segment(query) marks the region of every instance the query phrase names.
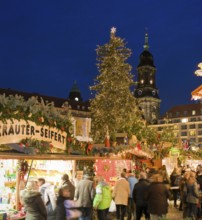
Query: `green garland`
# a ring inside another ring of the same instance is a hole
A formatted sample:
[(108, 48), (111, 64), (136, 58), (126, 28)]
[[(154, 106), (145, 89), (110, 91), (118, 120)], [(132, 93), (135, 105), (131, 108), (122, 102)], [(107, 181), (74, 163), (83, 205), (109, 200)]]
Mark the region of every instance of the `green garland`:
[[(45, 125), (50, 127), (54, 127), (67, 133), (67, 138), (72, 136), (71, 132), (73, 129), (70, 117), (70, 113), (63, 109), (59, 109), (55, 107), (53, 102), (49, 102), (45, 101), (41, 98), (35, 97), (34, 96), (26, 100), (22, 96), (16, 95), (11, 95), (7, 96), (4, 94), (0, 96), (0, 120), (6, 123), (6, 120), (12, 120), (14, 119), (19, 120), (23, 119), (26, 121), (32, 121), (41, 126)], [(25, 144), (34, 146), (41, 153), (46, 153), (50, 151), (50, 147), (49, 143), (41, 141), (34, 140), (30, 138), (31, 139), (26, 139), (21, 141), (26, 143)], [(49, 146), (49, 149), (46, 148), (46, 145)], [(67, 143), (67, 150), (68, 148), (68, 141)]]

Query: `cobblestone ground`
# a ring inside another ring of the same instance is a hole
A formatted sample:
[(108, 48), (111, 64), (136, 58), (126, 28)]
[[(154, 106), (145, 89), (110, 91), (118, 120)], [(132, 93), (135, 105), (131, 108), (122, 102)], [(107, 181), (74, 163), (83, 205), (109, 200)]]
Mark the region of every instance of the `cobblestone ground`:
[[(182, 217), (182, 211), (178, 211), (180, 210), (175, 208), (175, 206), (174, 208), (172, 204), (169, 204), (169, 210), (167, 216), (166, 216), (168, 220), (180, 220), (184, 219)], [(109, 218), (106, 220), (116, 220), (116, 216), (115, 213), (110, 213)], [(142, 217), (142, 220), (144, 220), (146, 219)], [(127, 220), (127, 217), (124, 219)], [(133, 218), (132, 220), (134, 220)]]

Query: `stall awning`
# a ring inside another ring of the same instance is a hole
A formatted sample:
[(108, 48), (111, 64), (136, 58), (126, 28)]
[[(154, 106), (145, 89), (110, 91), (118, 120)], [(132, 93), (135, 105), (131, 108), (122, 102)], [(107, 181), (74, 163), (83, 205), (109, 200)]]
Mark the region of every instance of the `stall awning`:
[(192, 93), (192, 99), (194, 100), (198, 100), (202, 99), (202, 85), (201, 85), (193, 91), (192, 91), (191, 95)]

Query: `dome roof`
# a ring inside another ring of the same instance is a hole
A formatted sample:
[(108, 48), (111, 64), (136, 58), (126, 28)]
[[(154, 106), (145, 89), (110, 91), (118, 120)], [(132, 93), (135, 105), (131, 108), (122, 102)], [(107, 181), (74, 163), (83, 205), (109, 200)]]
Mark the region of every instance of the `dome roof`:
[(82, 101), (82, 98), (81, 93), (77, 85), (76, 81), (75, 80), (74, 84), (71, 89), (69, 95), (69, 99), (71, 100), (78, 101)]
[(144, 47), (143, 45), (144, 50), (140, 55), (139, 57), (140, 61), (139, 65), (137, 66), (139, 67), (148, 65), (154, 67), (155, 67), (154, 64), (153, 57), (151, 53), (149, 51), (148, 37), (148, 33), (145, 33), (145, 40)]
[(149, 65), (150, 66), (155, 67), (153, 57), (151, 53), (147, 50), (144, 50), (140, 55), (139, 57), (140, 61), (138, 67)]

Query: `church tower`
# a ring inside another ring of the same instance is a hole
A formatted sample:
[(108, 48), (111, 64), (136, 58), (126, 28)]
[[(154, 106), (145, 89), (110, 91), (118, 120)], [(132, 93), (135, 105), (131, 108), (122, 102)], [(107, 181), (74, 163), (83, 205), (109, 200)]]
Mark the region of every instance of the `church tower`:
[(161, 101), (159, 97), (158, 90), (156, 86), (156, 79), (155, 75), (156, 71), (156, 66), (155, 68), (153, 57), (149, 50), (148, 37), (148, 33), (146, 33), (145, 36), (144, 51), (140, 54), (139, 59), (139, 64), (137, 67), (137, 84), (135, 90), (135, 97), (138, 99), (139, 105), (141, 108), (146, 121), (150, 124), (156, 124), (159, 117), (160, 111), (160, 103)]
[(83, 101), (80, 90), (79, 89), (77, 85), (76, 81), (75, 81), (70, 91), (69, 95), (69, 99), (73, 101), (80, 102), (82, 102)]

